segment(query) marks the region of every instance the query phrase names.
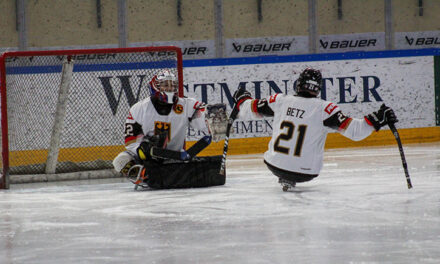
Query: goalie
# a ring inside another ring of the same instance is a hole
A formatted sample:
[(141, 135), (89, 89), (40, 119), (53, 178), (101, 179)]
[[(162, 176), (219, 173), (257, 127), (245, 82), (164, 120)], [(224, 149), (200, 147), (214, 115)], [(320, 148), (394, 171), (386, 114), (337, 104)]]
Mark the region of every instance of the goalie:
[[(125, 124), (125, 141), (126, 151), (120, 153), (113, 161), (114, 168), (135, 184), (135, 190), (139, 186), (148, 188), (158, 189), (204, 187), (220, 185), (225, 185), (225, 176), (219, 174), (222, 156), (196, 157), (196, 155), (209, 145), (213, 137), (216, 141), (225, 136), (227, 118), (224, 104), (208, 106), (192, 98), (178, 98), (178, 89), (176, 76), (168, 70), (160, 71), (149, 83), (150, 96), (132, 106)], [(205, 135), (188, 150), (183, 149), (188, 126), (200, 131)]]

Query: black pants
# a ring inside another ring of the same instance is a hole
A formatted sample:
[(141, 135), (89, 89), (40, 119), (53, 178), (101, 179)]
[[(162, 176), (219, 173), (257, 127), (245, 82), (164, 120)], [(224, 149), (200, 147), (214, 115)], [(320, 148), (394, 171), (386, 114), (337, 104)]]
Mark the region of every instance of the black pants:
[(266, 161), (264, 161), (270, 171), (276, 176), (285, 180), (293, 182), (305, 182), (309, 181), (318, 176), (318, 174), (306, 174), (294, 172), (289, 171), (281, 169), (270, 164), (265, 160)]
[(170, 160), (164, 161), (151, 160), (144, 163), (148, 177), (146, 184), (151, 188), (156, 189), (185, 188), (204, 187), (221, 185), (225, 185), (225, 175), (220, 175), (219, 173), (222, 156), (211, 156), (207, 157), (196, 157), (189, 161), (184, 162), (182, 161), (174, 161)]

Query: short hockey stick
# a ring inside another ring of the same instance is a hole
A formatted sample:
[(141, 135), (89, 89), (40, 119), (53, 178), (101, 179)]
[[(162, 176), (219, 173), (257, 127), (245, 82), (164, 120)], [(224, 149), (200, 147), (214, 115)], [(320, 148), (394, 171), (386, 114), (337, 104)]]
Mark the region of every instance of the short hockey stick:
[(389, 126), (396, 140), (398, 145), (401, 158), (406, 178), (408, 189), (412, 189), (412, 185), (409, 174), (407, 164), (404, 153), (400, 137), (398, 132), (395, 126), (394, 127), (394, 123), (388, 123)]
[(225, 169), (226, 157), (228, 149), (228, 145), (230, 134), (230, 133), (233, 123), (237, 116), (239, 111), (237, 105), (237, 103), (235, 103), (233, 107), (232, 111), (229, 117), (227, 126), (226, 131), (224, 146), (223, 150), (223, 154), (221, 162), (220, 170), (219, 174), (221, 175), (225, 175)]
[[(177, 151), (166, 149), (155, 147), (151, 147), (150, 152), (151, 157), (160, 158), (178, 160), (183, 160), (182, 153), (181, 151)], [(185, 151), (189, 154), (190, 158), (193, 158), (210, 144), (210, 140), (209, 136), (205, 136), (199, 140), (192, 146), (187, 150)]]

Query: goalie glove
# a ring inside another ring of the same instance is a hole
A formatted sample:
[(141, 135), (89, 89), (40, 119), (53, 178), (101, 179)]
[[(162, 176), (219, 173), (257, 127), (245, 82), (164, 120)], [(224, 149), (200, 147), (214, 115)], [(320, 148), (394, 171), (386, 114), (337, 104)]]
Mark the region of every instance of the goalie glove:
[[(207, 125), (214, 141), (215, 142), (217, 142), (225, 138), (226, 134), (227, 125), (228, 119), (226, 111), (226, 105), (221, 103), (217, 104), (207, 105), (206, 110), (207, 108), (207, 112), (205, 116)], [(208, 145), (211, 142), (209, 141)]]
[(143, 141), (141, 143), (137, 150), (137, 154), (140, 159), (145, 161), (154, 157), (153, 152), (153, 148), (163, 149), (166, 148), (168, 141), (168, 137), (167, 133), (162, 133), (162, 134), (150, 136), (145, 136)]
[(143, 141), (140, 145), (137, 150), (137, 154), (139, 158), (143, 161), (153, 160), (160, 161), (171, 159), (174, 160), (180, 160), (184, 161), (192, 158), (188, 152), (184, 150), (178, 151), (170, 150), (166, 149), (168, 141), (168, 137), (166, 132), (161, 134), (152, 136), (146, 136)]
[(365, 117), (366, 122), (371, 125), (376, 129), (374, 130), (379, 131), (381, 127), (391, 123), (392, 124), (396, 123), (398, 121), (394, 112), (391, 108), (382, 103), (382, 105), (379, 110), (370, 114), (366, 116)]

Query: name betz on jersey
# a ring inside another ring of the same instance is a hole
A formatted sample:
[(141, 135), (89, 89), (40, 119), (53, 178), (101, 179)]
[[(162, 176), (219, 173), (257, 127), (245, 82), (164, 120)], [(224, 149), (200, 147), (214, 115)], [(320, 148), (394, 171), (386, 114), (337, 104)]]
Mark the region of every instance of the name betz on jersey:
[(302, 119), (305, 112), (306, 111), (301, 109), (290, 107), (288, 107), (287, 110), (286, 115), (289, 116), (300, 118)]

